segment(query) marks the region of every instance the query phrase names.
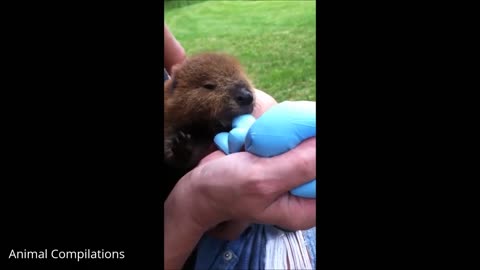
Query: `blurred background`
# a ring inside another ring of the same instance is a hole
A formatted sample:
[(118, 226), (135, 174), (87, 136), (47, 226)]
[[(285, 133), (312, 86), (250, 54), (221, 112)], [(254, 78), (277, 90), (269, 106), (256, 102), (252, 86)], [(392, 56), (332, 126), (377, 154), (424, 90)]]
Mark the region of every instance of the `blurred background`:
[(225, 52), (235, 56), (242, 64), (255, 86), (271, 95), (279, 102), (286, 100), (305, 100), (316, 101), (316, 38), (315, 19), (316, 13), (314, 0), (300, 1), (211, 1), (165, 0), (165, 22), (189, 55), (207, 51)]

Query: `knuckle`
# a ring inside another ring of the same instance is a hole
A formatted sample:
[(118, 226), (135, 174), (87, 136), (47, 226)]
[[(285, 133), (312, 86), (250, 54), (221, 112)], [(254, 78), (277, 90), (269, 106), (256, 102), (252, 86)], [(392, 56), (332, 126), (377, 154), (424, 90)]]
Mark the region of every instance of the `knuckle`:
[(265, 176), (264, 171), (259, 165), (255, 164), (247, 168), (246, 175), (247, 181), (245, 181), (247, 193), (258, 196), (269, 196), (274, 192), (274, 188), (271, 181)]
[(315, 176), (316, 161), (314, 157), (309, 153), (303, 152), (305, 153), (300, 153), (295, 160), (297, 169), (298, 171), (302, 176), (302, 177), (309, 178), (314, 178)]

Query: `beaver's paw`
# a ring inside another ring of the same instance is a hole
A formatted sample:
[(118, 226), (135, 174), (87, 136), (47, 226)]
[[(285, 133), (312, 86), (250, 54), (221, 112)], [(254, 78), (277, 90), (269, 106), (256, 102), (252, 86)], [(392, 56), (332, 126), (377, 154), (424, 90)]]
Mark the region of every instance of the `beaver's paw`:
[(190, 134), (179, 131), (174, 137), (168, 140), (170, 142), (166, 145), (165, 154), (165, 158), (167, 163), (176, 167), (180, 168), (184, 168), (189, 165), (194, 146), (192, 138)]

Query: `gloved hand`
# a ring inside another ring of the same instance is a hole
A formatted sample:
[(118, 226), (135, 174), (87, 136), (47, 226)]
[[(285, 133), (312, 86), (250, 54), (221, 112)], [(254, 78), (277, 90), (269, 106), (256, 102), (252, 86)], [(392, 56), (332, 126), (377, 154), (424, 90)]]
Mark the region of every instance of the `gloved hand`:
[[(279, 155), (290, 150), (306, 139), (316, 136), (316, 102), (306, 101), (286, 101), (272, 107), (260, 117), (256, 120), (252, 115), (242, 115), (235, 118), (233, 122), (233, 129), (229, 132), (223, 132), (216, 135), (214, 141), (219, 148), (226, 154), (239, 152), (244, 145), (246, 151), (259, 156), (268, 157)], [(308, 198), (316, 198), (316, 180), (314, 179), (290, 191), (292, 194), (298, 196)]]

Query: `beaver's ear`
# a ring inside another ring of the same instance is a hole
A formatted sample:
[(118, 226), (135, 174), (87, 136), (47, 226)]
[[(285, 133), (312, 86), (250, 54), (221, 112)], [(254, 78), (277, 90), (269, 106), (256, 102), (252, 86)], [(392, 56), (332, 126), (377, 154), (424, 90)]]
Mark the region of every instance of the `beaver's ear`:
[(181, 68), (182, 64), (183, 63), (178, 63), (180, 64), (174, 64), (176, 65), (172, 66), (172, 70), (171, 79), (170, 77), (171, 82), (169, 91), (172, 93), (176, 87), (177, 83), (176, 76), (179, 69)]
[(182, 64), (176, 64), (173, 66), (172, 67), (171, 77), (174, 77), (175, 73), (179, 70)]
[(166, 71), (164, 77), (167, 76), (166, 80), (164, 82), (164, 91), (166, 92), (173, 93), (173, 91), (176, 86), (177, 82), (176, 78), (172, 76), (168, 76), (168, 72), (167, 74)]
[(176, 78), (174, 77), (171, 78), (170, 90), (169, 88), (170, 93), (173, 93), (174, 89), (176, 88), (177, 82)]

